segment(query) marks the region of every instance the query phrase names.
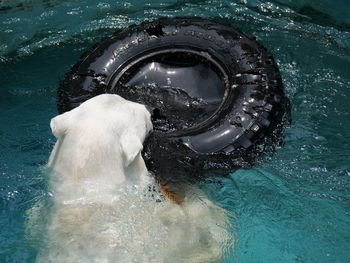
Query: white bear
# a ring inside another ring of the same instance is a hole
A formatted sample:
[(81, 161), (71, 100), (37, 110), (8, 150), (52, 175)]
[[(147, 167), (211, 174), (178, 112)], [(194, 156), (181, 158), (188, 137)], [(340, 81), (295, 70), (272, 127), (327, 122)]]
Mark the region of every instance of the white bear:
[(51, 170), (49, 173), (53, 204), (46, 214), (34, 207), (31, 212), (32, 221), (29, 225), (33, 226), (40, 213), (46, 216), (46, 223), (44, 227), (43, 244), (38, 253), (37, 262), (73, 263), (152, 262), (221, 262), (225, 247), (230, 247), (232, 242), (227, 233), (227, 216), (225, 211), (207, 199), (197, 190), (186, 197), (178, 204), (166, 198), (154, 180), (148, 173), (141, 155), (143, 141), (152, 128), (149, 113), (143, 105), (128, 101), (117, 95), (106, 94), (92, 98), (71, 111), (53, 118), (51, 122), (51, 129), (57, 140), (48, 164)]

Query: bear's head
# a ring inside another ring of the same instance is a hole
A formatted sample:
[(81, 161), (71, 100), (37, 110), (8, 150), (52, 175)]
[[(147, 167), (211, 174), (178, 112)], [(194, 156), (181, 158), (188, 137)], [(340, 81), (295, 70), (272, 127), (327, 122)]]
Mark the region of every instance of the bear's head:
[(108, 94), (104, 94), (92, 98), (71, 111), (62, 114), (52, 119), (50, 124), (53, 135), (57, 138), (57, 142), (53, 151), (50, 157), (48, 166), (52, 168), (57, 173), (75, 178), (85, 178), (91, 176), (105, 176), (118, 174), (119, 178), (115, 178), (116, 181), (124, 181), (124, 171), (135, 162), (144, 164), (140, 153), (143, 147), (143, 143), (147, 135), (152, 129), (150, 114), (143, 105), (126, 100), (117, 95)]

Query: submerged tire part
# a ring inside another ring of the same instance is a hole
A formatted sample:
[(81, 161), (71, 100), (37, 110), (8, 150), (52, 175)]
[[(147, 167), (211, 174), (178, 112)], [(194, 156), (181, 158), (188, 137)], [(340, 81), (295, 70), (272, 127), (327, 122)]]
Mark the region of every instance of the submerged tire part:
[(116, 93), (130, 100), (145, 104), (152, 115), (154, 131), (145, 143), (144, 157), (149, 169), (161, 176), (169, 177), (172, 173), (195, 178), (209, 175), (226, 173), (238, 167), (248, 167), (256, 162), (259, 156), (268, 148), (272, 149), (281, 142), (282, 129), (289, 120), (290, 104), (284, 93), (282, 81), (278, 68), (271, 54), (251, 36), (243, 33), (232, 26), (220, 24), (212, 20), (197, 18), (162, 18), (155, 21), (132, 26), (115, 34), (98, 45), (76, 64), (61, 83), (58, 95), (58, 108), (60, 113), (70, 110), (93, 96), (104, 93)]

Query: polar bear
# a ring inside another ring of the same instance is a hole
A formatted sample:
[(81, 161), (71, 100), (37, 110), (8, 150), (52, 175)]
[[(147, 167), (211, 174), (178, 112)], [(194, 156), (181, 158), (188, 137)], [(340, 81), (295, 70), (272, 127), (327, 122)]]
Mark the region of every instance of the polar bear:
[[(170, 196), (166, 187), (161, 188), (149, 174), (141, 155), (142, 145), (147, 135), (152, 129), (150, 114), (143, 105), (126, 100), (117, 95), (105, 94), (94, 97), (76, 108), (52, 119), (50, 126), (57, 141), (48, 162), (50, 182), (50, 188), (52, 195), (52, 205), (47, 213), (43, 213), (46, 217), (43, 238), (43, 244), (38, 251), (37, 262), (62, 262), (66, 263), (93, 262), (99, 263), (126, 262), (220, 262), (225, 247), (231, 241), (226, 230), (227, 216), (225, 211), (210, 201), (200, 191), (195, 191), (178, 202), (174, 202), (165, 196)], [(31, 218), (38, 218), (38, 209), (32, 209)]]

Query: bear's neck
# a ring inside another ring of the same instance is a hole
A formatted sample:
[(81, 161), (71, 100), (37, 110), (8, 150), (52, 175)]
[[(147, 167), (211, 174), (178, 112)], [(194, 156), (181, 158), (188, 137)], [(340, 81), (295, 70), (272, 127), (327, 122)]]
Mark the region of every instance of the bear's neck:
[(123, 159), (118, 149), (106, 151), (86, 148), (87, 149), (72, 147), (68, 139), (62, 142), (58, 141), (50, 157), (48, 166), (53, 170), (51, 177), (51, 188), (57, 202), (64, 203), (109, 203), (118, 199), (120, 194), (124, 188), (130, 185), (136, 185), (143, 189), (148, 184), (151, 179), (147, 174), (147, 170), (140, 153), (128, 167), (123, 167)]

